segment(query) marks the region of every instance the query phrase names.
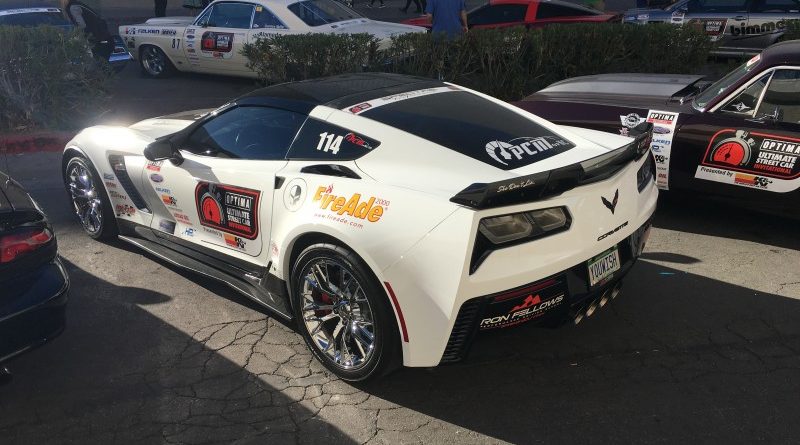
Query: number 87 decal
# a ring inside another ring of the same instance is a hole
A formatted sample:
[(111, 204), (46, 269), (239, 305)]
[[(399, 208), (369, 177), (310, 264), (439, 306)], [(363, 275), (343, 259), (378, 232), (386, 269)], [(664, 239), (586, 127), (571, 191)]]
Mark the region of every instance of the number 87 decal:
[(319, 135), (320, 139), (318, 144), (316, 148), (317, 150), (326, 152), (330, 151), (334, 154), (337, 154), (340, 148), (340, 146), (343, 140), (343, 136), (337, 136), (332, 133), (324, 132)]

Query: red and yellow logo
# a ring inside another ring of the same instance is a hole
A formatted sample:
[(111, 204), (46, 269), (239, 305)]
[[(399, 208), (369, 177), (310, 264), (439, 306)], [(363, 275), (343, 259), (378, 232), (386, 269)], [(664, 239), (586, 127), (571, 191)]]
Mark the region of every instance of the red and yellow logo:
[(346, 214), (353, 217), (366, 220), (370, 222), (375, 222), (379, 221), (385, 211), (386, 201), (380, 199), (375, 197), (370, 197), (368, 200), (362, 201), (362, 195), (358, 193), (353, 194), (348, 198), (344, 196), (338, 196), (333, 193), (333, 185), (327, 186), (322, 186), (318, 187), (313, 197), (313, 202), (319, 202), (319, 207), (324, 210), (328, 210), (341, 216)]

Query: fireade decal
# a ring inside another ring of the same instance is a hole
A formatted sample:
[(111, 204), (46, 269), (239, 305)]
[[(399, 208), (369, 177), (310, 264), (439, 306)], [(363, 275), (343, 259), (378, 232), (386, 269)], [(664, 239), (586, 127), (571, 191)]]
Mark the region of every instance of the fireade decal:
[(375, 197), (371, 197), (366, 200), (362, 200), (362, 195), (358, 193), (353, 194), (349, 197), (335, 195), (333, 189), (333, 185), (318, 187), (313, 197), (313, 202), (318, 202), (320, 209), (327, 210), (342, 216), (346, 215), (371, 222), (376, 222), (380, 220), (386, 209), (388, 202)]

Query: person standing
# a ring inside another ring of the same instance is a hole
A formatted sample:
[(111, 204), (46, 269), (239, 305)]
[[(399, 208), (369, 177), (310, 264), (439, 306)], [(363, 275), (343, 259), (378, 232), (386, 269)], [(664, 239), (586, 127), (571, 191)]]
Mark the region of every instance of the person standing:
[[(375, 3), (375, 0), (370, 0), (370, 4), (369, 2), (367, 5), (368, 8), (372, 8), (374, 3)], [(379, 8), (383, 8), (385, 7), (384, 0), (380, 0)]]
[(466, 10), (464, 0), (428, 0), (425, 11), (429, 21), (432, 23), (432, 34), (443, 34), (448, 38), (454, 38), (459, 36), (468, 31)]
[(155, 17), (165, 17), (166, 15), (167, 0), (154, 0), (155, 4), (154, 6), (155, 12)]
[(400, 8), (401, 12), (407, 13), (408, 8), (409, 8), (412, 1), (413, 1), (416, 7), (415, 13), (420, 13), (423, 11), (424, 5), (420, 5), (420, 0), (406, 0), (406, 2), (405, 7)]

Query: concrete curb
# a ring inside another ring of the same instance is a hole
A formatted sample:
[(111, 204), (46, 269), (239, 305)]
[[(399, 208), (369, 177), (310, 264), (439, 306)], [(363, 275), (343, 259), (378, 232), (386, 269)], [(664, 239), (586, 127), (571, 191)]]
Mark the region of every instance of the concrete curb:
[(59, 152), (63, 150), (67, 142), (73, 138), (76, 133), (72, 132), (35, 132), (27, 134), (0, 135), (0, 152), (8, 155), (41, 152)]

